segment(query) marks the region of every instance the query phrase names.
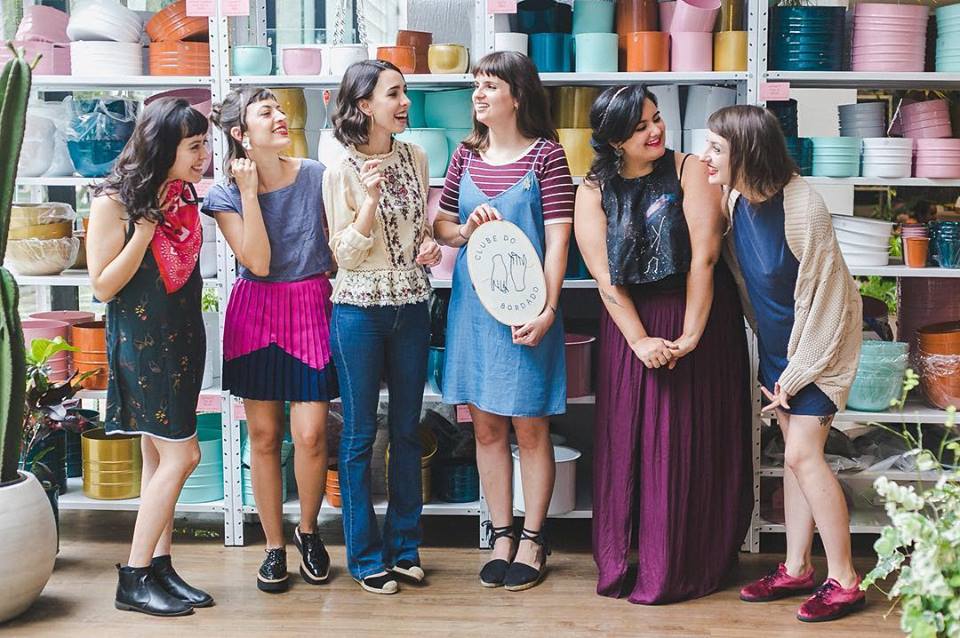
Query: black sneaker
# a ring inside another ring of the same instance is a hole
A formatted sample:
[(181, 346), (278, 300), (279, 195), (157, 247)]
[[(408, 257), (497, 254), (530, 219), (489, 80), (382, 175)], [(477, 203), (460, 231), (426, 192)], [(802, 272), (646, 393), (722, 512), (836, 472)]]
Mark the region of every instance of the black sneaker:
[(418, 561), (406, 560), (400, 560), (389, 570), (395, 574), (406, 578), (416, 583), (422, 582), (425, 577), (425, 573)]
[(388, 595), (397, 593), (399, 590), (399, 586), (395, 578), (391, 573), (387, 572), (382, 574), (369, 576), (361, 580), (355, 579), (358, 584), (366, 591), (377, 594), (384, 594)]
[(294, 537), (295, 544), (301, 554), (300, 574), (307, 583), (317, 585), (324, 583), (328, 579), (330, 564), (330, 559), (327, 551), (318, 533), (304, 533), (297, 527)]
[(274, 593), (286, 591), (289, 586), (289, 576), (287, 572), (286, 553), (284, 548), (266, 549), (267, 555), (262, 564), (258, 572), (257, 579), (257, 585), (260, 590), (266, 592)]

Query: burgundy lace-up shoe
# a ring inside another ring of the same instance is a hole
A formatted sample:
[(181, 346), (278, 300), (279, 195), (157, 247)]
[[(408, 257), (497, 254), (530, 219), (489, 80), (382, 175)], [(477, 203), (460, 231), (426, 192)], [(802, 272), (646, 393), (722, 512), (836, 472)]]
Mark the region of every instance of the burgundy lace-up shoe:
[(845, 589), (834, 579), (830, 578), (825, 581), (799, 609), (797, 616), (798, 620), (805, 622), (824, 622), (838, 619), (861, 609), (865, 606), (865, 592), (860, 589), (860, 577), (852, 588)]
[(742, 588), (740, 594), (740, 600), (747, 602), (768, 602), (811, 592), (816, 586), (813, 578), (814, 572), (812, 568), (807, 575), (800, 577), (794, 577), (789, 575), (785, 566), (782, 562), (778, 568), (756, 581)]

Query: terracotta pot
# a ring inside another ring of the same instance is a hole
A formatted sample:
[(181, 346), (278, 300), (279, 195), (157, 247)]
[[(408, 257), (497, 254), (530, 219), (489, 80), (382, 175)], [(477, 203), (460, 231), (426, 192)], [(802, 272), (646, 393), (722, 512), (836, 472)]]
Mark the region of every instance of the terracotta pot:
[(271, 88), (271, 90), (277, 98), (280, 107), (287, 116), (287, 124), (289, 129), (305, 129), (307, 118), (307, 105), (303, 89), (301, 88)]
[(210, 63), (209, 42), (200, 42), (166, 41), (164, 42), (151, 42), (149, 49), (149, 74), (164, 76), (204, 76), (210, 74)]
[(723, 72), (732, 72), (747, 71), (747, 65), (748, 31), (722, 31), (714, 34), (714, 71)]
[(404, 74), (411, 74), (416, 71), (417, 51), (413, 46), (401, 46), (382, 46), (377, 48), (377, 59), (389, 62), (393, 64)]
[(668, 33), (652, 31), (630, 33), (626, 37), (626, 58), (625, 71), (630, 72), (665, 72), (670, 70), (670, 37)]
[(328, 504), (333, 507), (341, 507), (342, 503), (338, 477), (339, 477), (336, 465), (328, 467), (325, 488), (325, 496)]
[(146, 23), (145, 30), (153, 42), (168, 41), (193, 40), (207, 42), (209, 32), (208, 23), (208, 18), (196, 16), (186, 16), (186, 0), (180, 0), (159, 11)]
[(616, 8), (616, 32), (623, 37), (631, 33), (656, 31), (659, 27), (658, 4), (655, 0), (618, 0)]
[(416, 51), (416, 68), (414, 73), (421, 74), (426, 74), (430, 72), (428, 64), (428, 56), (429, 48), (432, 43), (433, 39), (432, 33), (426, 32), (406, 30), (397, 31), (396, 44), (400, 46), (412, 46)]
[(600, 93), (600, 89), (596, 87), (585, 87), (563, 86), (552, 89), (552, 99), (554, 124), (559, 128), (590, 128), (589, 116), (591, 107)]
[(80, 350), (76, 355), (87, 354), (93, 354), (106, 356), (105, 321), (90, 321), (73, 324), (71, 332), (72, 344)]
[(929, 238), (910, 237), (905, 239), (905, 254), (907, 266), (913, 268), (921, 268), (926, 267), (929, 249)]

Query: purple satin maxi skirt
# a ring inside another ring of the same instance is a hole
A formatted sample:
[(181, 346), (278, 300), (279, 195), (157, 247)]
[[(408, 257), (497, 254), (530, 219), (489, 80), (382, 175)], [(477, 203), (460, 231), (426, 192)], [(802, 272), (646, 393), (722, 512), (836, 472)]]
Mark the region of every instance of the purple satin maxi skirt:
[[(661, 604), (701, 597), (716, 590), (735, 562), (748, 528), (753, 504), (751, 456), (750, 376), (743, 317), (735, 285), (725, 265), (719, 263), (715, 272), (714, 298), (706, 329), (696, 349), (678, 362), (675, 368), (646, 369), (605, 311), (601, 319), (595, 439), (593, 522), (593, 553), (599, 572), (597, 591), (603, 596), (626, 597), (632, 603)], [(630, 291), (647, 334), (673, 339), (681, 335), (684, 321), (685, 289), (659, 291), (637, 286)], [(628, 582), (628, 565), (637, 560), (636, 581)]]

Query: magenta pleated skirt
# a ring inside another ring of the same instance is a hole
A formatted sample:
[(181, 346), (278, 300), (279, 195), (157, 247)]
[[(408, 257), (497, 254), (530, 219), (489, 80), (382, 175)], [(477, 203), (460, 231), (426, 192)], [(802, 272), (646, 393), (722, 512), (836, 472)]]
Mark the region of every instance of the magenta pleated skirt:
[[(716, 590), (735, 563), (749, 524), (752, 508), (750, 378), (743, 317), (733, 281), (724, 264), (716, 265), (714, 298), (706, 329), (696, 349), (680, 360), (674, 369), (647, 369), (638, 359), (611, 318), (602, 313), (596, 403), (593, 521), (593, 553), (599, 571), (598, 594), (626, 598), (632, 603), (660, 604), (700, 597)], [(648, 334), (673, 340), (683, 333), (686, 290), (659, 291), (637, 286), (631, 289), (633, 301)], [(634, 560), (637, 566), (635, 579), (627, 577)]]
[(223, 340), (223, 387), (236, 396), (251, 399), (303, 402), (312, 401), (328, 401), (338, 396), (337, 378), (331, 358), (329, 320), (332, 310), (332, 287), (327, 277), (321, 275), (294, 282), (267, 282), (239, 279), (232, 291), (226, 313)]

